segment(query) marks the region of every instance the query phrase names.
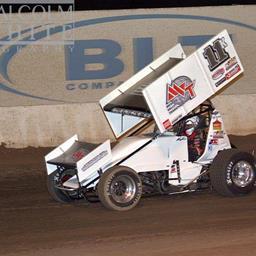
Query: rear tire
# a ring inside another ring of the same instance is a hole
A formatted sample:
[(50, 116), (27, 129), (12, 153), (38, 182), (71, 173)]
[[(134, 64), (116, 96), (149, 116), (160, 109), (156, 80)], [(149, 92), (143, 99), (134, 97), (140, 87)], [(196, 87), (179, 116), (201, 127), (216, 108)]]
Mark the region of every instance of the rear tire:
[(117, 166), (110, 169), (103, 173), (98, 184), (98, 195), (101, 202), (106, 208), (113, 210), (122, 211), (126, 211), (131, 209), (135, 207), (138, 203), (141, 197), (142, 193), (142, 183), (139, 176), (135, 171), (130, 168), (122, 166)]
[(57, 185), (62, 182), (62, 183), (73, 176), (74, 174), (75, 176), (75, 170), (69, 169), (62, 172), (61, 172), (57, 170), (47, 176), (47, 186), (49, 194), (53, 197), (52, 198), (58, 202), (63, 203), (68, 203), (75, 200), (76, 199), (78, 199), (78, 193), (75, 191), (69, 192), (58, 189), (56, 186)]
[(211, 183), (214, 189), (220, 194), (224, 196), (229, 196), (244, 195), (249, 193), (253, 191), (256, 179), (256, 161), (254, 157), (250, 154), (246, 152), (242, 152), (236, 149), (229, 149), (227, 150), (220, 151), (213, 161), (213, 162), (210, 168), (210, 175)]

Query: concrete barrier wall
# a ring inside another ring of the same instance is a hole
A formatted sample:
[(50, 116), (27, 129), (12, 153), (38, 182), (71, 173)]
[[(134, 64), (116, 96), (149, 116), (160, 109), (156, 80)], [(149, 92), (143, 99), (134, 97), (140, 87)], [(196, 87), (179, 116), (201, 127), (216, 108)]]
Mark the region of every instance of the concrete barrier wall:
[(54, 146), (59, 144), (75, 134), (79, 134), (79, 137), (84, 140), (89, 142), (101, 142), (109, 137), (114, 138), (107, 124), (100, 108), (94, 103), (85, 103), (83, 104), (49, 105), (33, 106), (11, 107), (4, 107), (0, 108), (0, 141), (10, 147), (42, 146)]
[[(107, 123), (99, 106), (94, 103), (55, 105), (29, 106), (17, 107), (4, 107), (0, 108), (0, 141), (9, 147), (46, 146), (56, 146), (73, 135), (78, 134), (80, 139), (85, 141), (98, 143), (110, 138), (114, 139), (113, 135)], [(254, 106), (256, 99), (256, 95), (219, 95), (212, 100), (216, 108), (222, 113), (226, 129), (229, 134), (245, 135), (256, 132), (256, 116), (253, 112)]]
[[(68, 31), (68, 37), (70, 44), (65, 46), (56, 44), (46, 46), (41, 44), (43, 40), (55, 42), (63, 40), (62, 34), (67, 32), (57, 33), (58, 29), (52, 29), (48, 39), (45, 25), (48, 20), (40, 19), (41, 26), (33, 31), (33, 36), (37, 43), (23, 43), (22, 46), (1, 44), (8, 36), (8, 26), (3, 26), (6, 18), (0, 15), (0, 93), (0, 142), (13, 147), (38, 146), (54, 146), (76, 133), (84, 140), (99, 142), (109, 137), (114, 138), (98, 106), (97, 101), (153, 59), (178, 42), (182, 43), (187, 55), (214, 35), (224, 29), (228, 29), (245, 69), (245, 73), (243, 77), (220, 94), (214, 100), (218, 109), (222, 112), (228, 132), (235, 134), (256, 133), (256, 120), (253, 114), (256, 97), (255, 47), (256, 35), (256, 23), (255, 18), (256, 6), (230, 6), (228, 7), (212, 7), (111, 11), (77, 12), (74, 16), (74, 27)], [(30, 15), (23, 15), (22, 27), (15, 27), (20, 21), (20, 17), (13, 15), (12, 20), (14, 32), (21, 31), (18, 41), (28, 41), (32, 30), (25, 30), (32, 19)], [(54, 19), (61, 20), (61, 14), (55, 14)], [(15, 32), (11, 41), (17, 40)]]

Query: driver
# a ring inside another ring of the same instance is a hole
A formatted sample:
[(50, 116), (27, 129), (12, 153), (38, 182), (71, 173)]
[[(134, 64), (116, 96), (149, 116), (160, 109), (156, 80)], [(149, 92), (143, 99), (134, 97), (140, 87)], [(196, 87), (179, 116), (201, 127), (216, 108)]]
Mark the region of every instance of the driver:
[(184, 133), (183, 135), (187, 136), (188, 140), (188, 144), (189, 158), (190, 161), (194, 161), (198, 159), (203, 153), (204, 150), (203, 145), (203, 140), (201, 131), (198, 128), (199, 123), (200, 119), (199, 116), (194, 116), (190, 118), (188, 118), (185, 122)]

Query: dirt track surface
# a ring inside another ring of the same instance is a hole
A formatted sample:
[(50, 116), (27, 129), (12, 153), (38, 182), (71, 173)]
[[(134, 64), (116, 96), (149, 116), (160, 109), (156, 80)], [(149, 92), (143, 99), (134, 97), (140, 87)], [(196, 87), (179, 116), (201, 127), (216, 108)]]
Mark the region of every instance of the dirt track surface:
[[(214, 193), (202, 193), (146, 198), (132, 211), (120, 213), (106, 210), (98, 203), (87, 205), (86, 203), (60, 204), (53, 201), (47, 193), (45, 182), (46, 177), (44, 168), (43, 157), (50, 149), (35, 149), (31, 148), (20, 150), (2, 148), (0, 150), (0, 204), (1, 208), (0, 217), (0, 255), (84, 255), (88, 256), (101, 255), (111, 256), (142, 255), (173, 255), (186, 256), (197, 255), (236, 256), (256, 255), (256, 192), (246, 197), (234, 198), (224, 198)], [(256, 144), (256, 135), (246, 137), (231, 137), (234, 144), (243, 149), (252, 150)]]

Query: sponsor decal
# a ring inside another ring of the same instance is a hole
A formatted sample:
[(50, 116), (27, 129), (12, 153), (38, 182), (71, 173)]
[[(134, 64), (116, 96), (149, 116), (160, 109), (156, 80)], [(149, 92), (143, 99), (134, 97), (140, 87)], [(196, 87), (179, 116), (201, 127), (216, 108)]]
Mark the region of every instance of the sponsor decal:
[(176, 173), (177, 172), (176, 167), (176, 165), (172, 165), (170, 169), (170, 173), (173, 174), (171, 173)]
[(182, 141), (186, 140), (186, 137), (184, 136), (180, 136), (182, 137), (178, 137), (176, 141)]
[(211, 72), (213, 71), (219, 66), (223, 63), (230, 58), (228, 52), (226, 52), (225, 48), (229, 46), (228, 45), (225, 41), (225, 38), (223, 37), (214, 41), (212, 45), (208, 45), (204, 50), (203, 55), (206, 60), (207, 60), (209, 65), (208, 64), (209, 69)]
[(210, 145), (218, 145), (218, 139), (217, 138), (213, 138), (212, 140), (211, 138)]
[(224, 132), (222, 126), (223, 126), (221, 120), (220, 122), (217, 118), (216, 121), (213, 122), (213, 140), (224, 138)]
[(221, 131), (222, 129), (222, 122), (217, 119), (217, 120), (213, 122), (213, 127), (214, 131)]
[(178, 163), (179, 165), (178, 161), (173, 161), (173, 163), (169, 169), (169, 177), (173, 179), (178, 179), (177, 174), (178, 176)]
[(179, 160), (174, 160), (170, 168), (169, 169), (169, 178), (171, 178), (179, 181), (179, 182), (181, 181), (180, 172), (180, 165)]
[(152, 116), (152, 114), (151, 113), (135, 110), (126, 109), (124, 108), (115, 107), (111, 109), (111, 112), (116, 113), (118, 113), (124, 115), (128, 115), (137, 117), (146, 118), (151, 118)]
[(92, 166), (97, 162), (99, 161), (107, 155), (108, 155), (108, 151), (106, 150), (103, 151), (99, 154), (93, 158), (89, 161), (81, 168), (83, 172), (90, 168)]
[(213, 148), (212, 140), (210, 140), (208, 146), (208, 151), (212, 152), (214, 147)]
[(172, 126), (171, 122), (168, 118), (167, 120), (163, 122), (163, 125), (166, 130), (170, 129)]
[(235, 56), (233, 57), (229, 60), (227, 62), (225, 65), (225, 67), (227, 71), (233, 67), (233, 66), (237, 64), (237, 60)]
[(219, 86), (227, 80), (226, 77), (223, 77), (223, 78), (219, 80), (219, 81), (215, 83), (215, 86), (218, 87)]
[(183, 105), (188, 101), (192, 99), (197, 96), (196, 95), (194, 90), (195, 84), (195, 79), (193, 82), (189, 77), (185, 76), (179, 76), (170, 83), (167, 84), (167, 97), (166, 106), (169, 113), (173, 112), (178, 108)]
[(220, 139), (224, 138), (224, 131), (217, 131), (213, 133), (213, 139)]
[(226, 72), (226, 76), (225, 74), (227, 80), (234, 76), (236, 74), (240, 71), (241, 71), (241, 68), (239, 64), (237, 64), (234, 68), (227, 73)]
[(232, 179), (231, 177), (232, 169), (234, 164), (232, 161), (228, 164), (227, 169), (227, 174), (226, 179), (227, 185), (230, 185), (228, 186), (232, 185), (233, 181), (232, 183)]
[(221, 68), (219, 69), (213, 73), (212, 78), (213, 80), (217, 80), (224, 75), (225, 71), (225, 69), (223, 68)]
[(76, 161), (78, 161), (83, 158), (86, 154), (85, 150), (83, 149), (81, 149), (73, 153), (72, 158)]

